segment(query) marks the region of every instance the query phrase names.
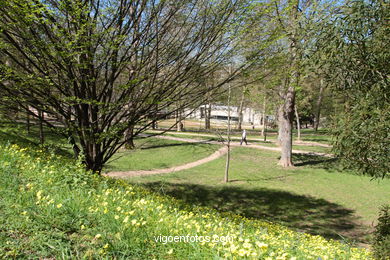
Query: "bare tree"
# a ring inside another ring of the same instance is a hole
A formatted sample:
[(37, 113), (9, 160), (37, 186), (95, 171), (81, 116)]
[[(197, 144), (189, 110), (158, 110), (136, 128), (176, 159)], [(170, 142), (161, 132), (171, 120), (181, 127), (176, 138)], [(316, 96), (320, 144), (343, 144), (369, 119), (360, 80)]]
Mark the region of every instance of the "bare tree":
[[(235, 43), (238, 39), (234, 26), (239, 26), (235, 19), (244, 11), (241, 0), (221, 0), (213, 1), (199, 0), (177, 1), (142, 0), (138, 1), (58, 0), (37, 1), (33, 0), (10, 0), (7, 5), (0, 5), (0, 54), (12, 60), (17, 66), (8, 66), (1, 60), (1, 76), (0, 81), (1, 91), (10, 96), (18, 97), (18, 103), (24, 110), (30, 107), (56, 118), (64, 127), (62, 132), (70, 141), (76, 154), (82, 150), (86, 167), (98, 173), (115, 152), (130, 139), (152, 126), (156, 121), (185, 108), (200, 105), (209, 90), (200, 84), (196, 79), (210, 75), (234, 53)], [(215, 90), (233, 78), (234, 72), (229, 77), (221, 79), (213, 85)], [(124, 139), (124, 132), (130, 127), (135, 127)], [(48, 120), (40, 117), (47, 126), (55, 127)]]

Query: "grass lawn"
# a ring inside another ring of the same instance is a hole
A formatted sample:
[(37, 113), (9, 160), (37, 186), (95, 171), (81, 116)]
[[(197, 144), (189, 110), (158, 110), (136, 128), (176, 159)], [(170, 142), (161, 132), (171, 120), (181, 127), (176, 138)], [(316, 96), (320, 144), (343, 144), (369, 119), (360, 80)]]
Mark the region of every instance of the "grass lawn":
[(192, 143), (185, 143), (171, 140), (167, 140), (155, 138), (149, 138), (145, 139), (137, 139), (135, 142), (137, 149), (133, 150), (127, 150), (123, 149), (115, 155), (105, 167), (104, 171), (119, 171), (142, 170), (146, 170), (166, 168), (183, 164), (198, 160), (208, 156), (220, 148), (220, 145)]
[(159, 192), (171, 195), (187, 202), (210, 207), (222, 211), (233, 212), (251, 218), (267, 220), (285, 225), (296, 229), (314, 234), (319, 234), (329, 238), (342, 239), (349, 239), (361, 242), (367, 242), (367, 233), (372, 223), (376, 221), (378, 209), (382, 204), (389, 203), (390, 193), (390, 180), (371, 181), (369, 177), (358, 176), (338, 169), (337, 163), (332, 159), (306, 155), (297, 155), (293, 157), (297, 167), (286, 169), (276, 166), (278, 158), (278, 153), (238, 147), (232, 150), (230, 174), (230, 180), (228, 184), (222, 183), (226, 158), (221, 158), (203, 165), (180, 172), (161, 175), (134, 177), (127, 181), (137, 183)]
[[(210, 136), (213, 135), (209, 133), (206, 135), (211, 135), (209, 136), (203, 136), (195, 133), (187, 132), (184, 134), (177, 133), (173, 132), (168, 132), (163, 135), (168, 136), (169, 136), (181, 138), (188, 138), (196, 140), (221, 141), (220, 140), (220, 138), (216, 135)], [(293, 149), (307, 151), (326, 153), (331, 153), (332, 148), (328, 147), (315, 146), (299, 145), (293, 145)], [(261, 140), (255, 140), (261, 138), (258, 136), (253, 136), (248, 135), (247, 140), (248, 138), (248, 143), (253, 144), (258, 144), (263, 146), (274, 147), (279, 147), (275, 144), (277, 143), (269, 142), (265, 142)], [(233, 140), (231, 141), (237, 142), (241, 141), (240, 140), (240, 136), (238, 135), (233, 135)], [(304, 138), (300, 138), (304, 141), (306, 139)], [(277, 139), (273, 138), (275, 139), (270, 139), (275, 141)], [(254, 138), (251, 140), (249, 139)]]
[[(179, 172), (169, 174), (130, 178), (129, 182), (136, 183), (158, 192), (171, 195), (190, 204), (201, 205), (225, 212), (233, 212), (246, 217), (280, 223), (296, 230), (322, 235), (328, 238), (349, 239), (367, 243), (367, 231), (376, 220), (379, 206), (390, 202), (390, 180), (372, 181), (367, 177), (362, 177), (339, 169), (333, 159), (307, 155), (294, 155), (295, 168), (284, 169), (277, 166), (278, 152), (264, 151), (242, 147), (232, 149), (230, 181), (227, 185), (222, 182), (224, 173), (225, 159), (221, 158), (194, 168)], [(104, 170), (109, 171), (144, 170), (170, 167), (201, 159), (211, 154), (221, 146), (216, 145), (187, 143), (175, 141), (149, 138), (136, 140), (137, 149), (131, 151), (121, 150), (111, 161)], [(22, 126), (3, 128), (0, 134), (2, 140), (11, 139), (20, 143), (37, 143), (37, 128), (33, 127), (31, 136), (26, 136)], [(71, 158), (71, 150), (65, 139), (61, 139), (57, 135), (46, 132), (46, 146), (51, 151)], [(295, 149), (324, 152), (328, 152), (330, 148), (303, 146), (294, 146)], [(275, 146), (271, 143), (258, 143), (262, 145)], [(325, 133), (319, 133), (324, 136), (323, 140), (329, 139)], [(187, 139), (188, 136), (176, 135)], [(304, 133), (310, 136), (311, 131)]]

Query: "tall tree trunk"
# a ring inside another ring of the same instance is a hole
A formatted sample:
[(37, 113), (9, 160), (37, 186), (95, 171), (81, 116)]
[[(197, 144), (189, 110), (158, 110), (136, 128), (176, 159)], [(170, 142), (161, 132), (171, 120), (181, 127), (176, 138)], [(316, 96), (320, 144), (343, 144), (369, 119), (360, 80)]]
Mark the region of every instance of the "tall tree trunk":
[(126, 144), (125, 142), (125, 148), (128, 149), (134, 149), (135, 146), (133, 138), (134, 127), (132, 124), (124, 133), (125, 140)]
[(266, 136), (265, 138), (266, 134), (266, 96), (264, 96), (263, 103), (262, 124), (261, 136), (265, 137), (264, 138), (264, 142), (266, 138)]
[(205, 128), (206, 130), (210, 130), (211, 128), (211, 102), (208, 102), (207, 108), (206, 106), (205, 109)]
[(297, 140), (300, 141), (301, 139), (301, 129), (299, 116), (297, 108), (297, 107), (296, 103), (294, 107), (296, 120), (297, 128)]
[(243, 111), (245, 95), (246, 88), (244, 85), (241, 97), (240, 104), (238, 108), (238, 122), (237, 129), (241, 131), (242, 127), (243, 117)]
[[(231, 85), (229, 81), (228, 90), (228, 118), (227, 137), (227, 153), (225, 171), (224, 181), (226, 184), (229, 180), (229, 176), (230, 158), (230, 144), (231, 140), (230, 136), (231, 132), (231, 113), (230, 108), (231, 90)], [(230, 65), (230, 71), (229, 69), (230, 75), (232, 69)]]
[(285, 167), (293, 166), (292, 159), (292, 126), (294, 111), (294, 102), (295, 94), (294, 87), (290, 86), (285, 96), (285, 103), (280, 106), (278, 111), (279, 131), (279, 135), (278, 139), (281, 147), (281, 156), (279, 164)]
[(178, 109), (176, 112), (176, 121), (177, 131), (179, 132), (183, 131), (182, 115), (182, 113), (181, 109)]
[(157, 129), (158, 125), (157, 124), (157, 116), (158, 108), (158, 104), (156, 104), (155, 107), (154, 117), (153, 119), (152, 128), (153, 130)]
[(40, 110), (38, 110), (39, 124), (39, 130), (40, 144), (43, 145), (45, 140), (44, 140), (43, 123), (44, 117), (44, 113)]
[(321, 104), (322, 106), (323, 94), (324, 88), (325, 88), (323, 83), (323, 79), (321, 79), (320, 82), (320, 88), (319, 95), (317, 101), (317, 109), (315, 114), (314, 127), (315, 131), (317, 131), (319, 126), (320, 120)]
[(278, 140), (280, 141), (281, 149), (281, 156), (279, 164), (285, 167), (293, 166), (292, 157), (292, 130), (294, 110), (295, 100), (295, 87), (299, 85), (299, 69), (300, 65), (299, 62), (301, 57), (299, 53), (299, 47), (298, 49), (299, 39), (298, 35), (299, 29), (298, 15), (299, 9), (299, 0), (290, 0), (291, 6), (289, 17), (289, 29), (290, 33), (289, 38), (289, 45), (290, 65), (288, 77), (285, 83), (285, 87), (288, 87), (286, 92), (281, 94), (284, 103), (279, 108), (278, 114), (279, 122), (279, 136)]

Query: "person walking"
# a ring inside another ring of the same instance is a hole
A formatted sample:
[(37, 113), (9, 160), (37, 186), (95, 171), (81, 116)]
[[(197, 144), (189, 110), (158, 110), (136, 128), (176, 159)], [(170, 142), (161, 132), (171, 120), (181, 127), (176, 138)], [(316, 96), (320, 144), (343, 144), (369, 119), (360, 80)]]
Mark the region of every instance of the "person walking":
[(241, 146), (244, 141), (245, 141), (246, 146), (247, 145), (246, 134), (246, 130), (244, 129), (242, 133), (242, 136), (240, 144)]

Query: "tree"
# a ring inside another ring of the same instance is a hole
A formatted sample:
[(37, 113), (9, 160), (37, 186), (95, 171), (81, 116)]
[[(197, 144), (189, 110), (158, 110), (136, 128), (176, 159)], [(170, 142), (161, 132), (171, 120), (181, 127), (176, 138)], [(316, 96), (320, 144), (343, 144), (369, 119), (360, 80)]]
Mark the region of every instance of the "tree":
[(386, 1), (363, 1), (359, 0), (348, 2), (340, 11), (340, 15), (331, 23), (324, 24), (326, 28), (321, 39), (324, 47), (322, 52), (327, 55), (326, 63), (328, 70), (327, 74), (333, 83), (333, 89), (338, 90), (344, 97), (344, 109), (336, 117), (334, 128), (336, 139), (334, 146), (336, 155), (343, 159), (344, 164), (348, 167), (357, 169), (362, 173), (376, 178), (390, 176), (390, 86), (389, 82), (390, 68), (390, 52), (388, 46), (390, 42), (390, 28), (388, 24), (388, 15), (390, 11), (390, 7)]
[[(198, 83), (196, 79), (210, 75), (234, 53), (235, 43), (238, 39), (235, 27), (239, 27), (238, 18), (243, 10), (241, 0), (221, 0), (213, 1), (199, 0), (173, 1), (143, 0), (139, 1), (57, 0), (2, 0), (0, 4), (0, 54), (12, 60), (15, 66), (9, 66), (1, 60), (0, 69), (0, 80), (1, 92), (13, 97), (23, 109), (31, 107), (53, 117), (65, 127), (58, 130), (69, 139), (77, 156), (81, 150), (87, 168), (99, 173), (111, 156), (131, 138), (146, 130), (161, 118), (191, 106), (195, 107), (201, 103), (209, 90)], [(212, 88), (217, 89), (233, 77), (236, 72), (229, 77), (221, 79)], [(40, 117), (49, 127), (56, 127), (44, 118)], [(124, 138), (125, 130), (132, 128)]]

